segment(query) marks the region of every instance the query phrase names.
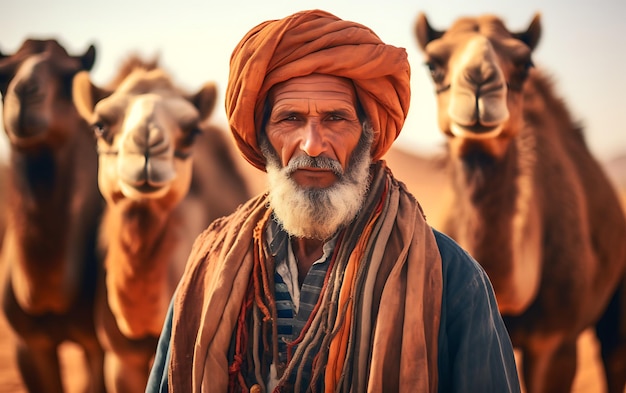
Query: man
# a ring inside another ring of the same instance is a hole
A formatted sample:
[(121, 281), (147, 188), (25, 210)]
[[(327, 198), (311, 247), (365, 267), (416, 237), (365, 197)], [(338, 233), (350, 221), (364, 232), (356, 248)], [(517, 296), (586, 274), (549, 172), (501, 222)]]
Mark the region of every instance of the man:
[(258, 25), (247, 34), (233, 52), (225, 102), (230, 126), (241, 153), (254, 166), (268, 172), (269, 192), (253, 199), (229, 216), (215, 221), (196, 241), (164, 327), (147, 391), (202, 392), (250, 391), (257, 392), (351, 391), (356, 392), (516, 392), (520, 391), (512, 347), (498, 310), (490, 282), (481, 267), (449, 238), (433, 230), (426, 222), (418, 203), (381, 159), (400, 132), (408, 110), (410, 70), (405, 50), (384, 44), (370, 29), (316, 9)]

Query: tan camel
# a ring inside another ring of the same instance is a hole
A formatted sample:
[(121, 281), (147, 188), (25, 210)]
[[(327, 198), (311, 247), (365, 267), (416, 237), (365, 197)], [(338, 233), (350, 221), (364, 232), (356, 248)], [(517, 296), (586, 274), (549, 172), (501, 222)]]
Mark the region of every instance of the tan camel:
[(99, 162), (98, 186), (107, 203), (101, 231), (101, 245), (105, 254), (106, 285), (97, 300), (98, 308), (96, 323), (105, 351), (105, 379), (108, 392), (143, 392), (169, 302), (182, 271), (194, 239), (215, 218), (228, 214), (250, 197), (240, 174), (236, 171), (229, 142), (222, 131), (206, 125), (216, 100), (216, 86), (208, 82), (195, 95), (188, 95), (175, 86), (169, 75), (154, 62), (148, 64), (133, 56), (127, 61), (112, 84), (105, 88), (96, 87), (85, 72), (75, 77), (73, 95), (75, 104), (82, 116), (92, 125), (98, 140)]
[(90, 392), (104, 392), (103, 374), (103, 353), (98, 343), (93, 322), (93, 298), (98, 264), (96, 249), (97, 229), (103, 203), (97, 187), (97, 163), (96, 144), (88, 133), (89, 127), (75, 110), (70, 94), (72, 76), (82, 70), (90, 70), (95, 60), (95, 48), (91, 45), (82, 56), (70, 56), (56, 40), (26, 40), (14, 55), (0, 55), (0, 89), (3, 99), (3, 123), (10, 145), (6, 195), (8, 208), (5, 238), (3, 245), (2, 266), (7, 270), (6, 279), (2, 286), (2, 307), (7, 320), (17, 336), (17, 363), (24, 384), (30, 392), (63, 392), (63, 385), (59, 367), (58, 348), (65, 341), (75, 342), (84, 350), (90, 373)]
[(521, 351), (523, 380), (528, 392), (569, 392), (576, 370), (576, 344), (579, 334), (588, 327), (596, 327), (609, 392), (623, 392), (626, 381), (626, 290), (624, 277), (626, 269), (626, 221), (616, 194), (605, 174), (586, 146), (582, 130), (573, 120), (564, 102), (554, 94), (551, 80), (533, 65), (531, 55), (540, 37), (540, 16), (536, 15), (526, 31), (511, 34), (497, 16), (487, 15), (476, 18), (460, 18), (446, 31), (434, 30), (424, 14), (419, 14), (415, 27), (416, 38), (424, 53), (436, 90), (439, 126), (447, 138), (451, 184), (455, 200), (448, 210), (448, 220), (443, 229), (469, 251), (486, 270), (493, 283), (498, 303), (513, 343)]

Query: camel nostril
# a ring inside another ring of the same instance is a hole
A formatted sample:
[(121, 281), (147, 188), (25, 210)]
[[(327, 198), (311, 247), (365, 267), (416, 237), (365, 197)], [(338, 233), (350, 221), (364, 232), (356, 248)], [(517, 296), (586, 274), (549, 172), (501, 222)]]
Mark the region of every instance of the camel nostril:
[(471, 84), (477, 86), (479, 86), (484, 83), (484, 79), (485, 79), (484, 75), (483, 75), (481, 67), (470, 67), (472, 68), (467, 68), (465, 71), (465, 79)]
[(151, 156), (154, 155), (159, 155), (167, 153), (169, 149), (168, 141), (164, 133), (159, 129), (155, 127), (143, 127), (140, 129), (136, 129), (129, 138), (126, 139), (125, 146), (126, 151), (144, 154)]
[(147, 149), (151, 155), (159, 155), (164, 154), (168, 152), (170, 148), (168, 141), (164, 132), (159, 129), (160, 128), (152, 127), (148, 130), (147, 141)]
[(501, 86), (504, 84), (503, 79), (503, 75), (495, 63), (484, 63), (477, 66), (467, 68), (463, 71), (461, 80), (465, 80), (470, 85), (475, 87), (478, 92), (485, 90), (492, 90), (497, 85)]
[(20, 100), (24, 100), (32, 98), (38, 94), (39, 90), (39, 86), (37, 82), (29, 79), (18, 82), (15, 87), (14, 91), (16, 95)]

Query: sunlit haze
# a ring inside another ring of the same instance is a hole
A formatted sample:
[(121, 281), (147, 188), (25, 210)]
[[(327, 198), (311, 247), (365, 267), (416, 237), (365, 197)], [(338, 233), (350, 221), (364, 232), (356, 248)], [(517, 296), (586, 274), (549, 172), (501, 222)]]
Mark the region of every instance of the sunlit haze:
[[(228, 62), (233, 48), (248, 30), (264, 20), (280, 18), (299, 10), (318, 8), (369, 26), (387, 43), (406, 48), (412, 67), (412, 102), (407, 122), (396, 144), (400, 148), (421, 152), (433, 152), (440, 148), (443, 141), (436, 124), (436, 110), (433, 89), (413, 32), (414, 22), (419, 11), (425, 12), (434, 28), (445, 29), (458, 17), (490, 13), (500, 16), (511, 30), (525, 30), (536, 12), (542, 13), (543, 34), (534, 56), (535, 64), (553, 76), (557, 93), (565, 99), (575, 117), (584, 126), (587, 139), (593, 152), (604, 160), (626, 151), (626, 109), (623, 98), (626, 87), (626, 40), (626, 24), (622, 21), (626, 13), (626, 0), (584, 0), (562, 1), (531, 0), (510, 2), (501, 0), (447, 1), (436, 0), (412, 1), (393, 0), (348, 2), (335, 0), (297, 1), (235, 1), (205, 1), (112, 0), (108, 1), (70, 0), (51, 1), (31, 0), (8, 0), (1, 5), (0, 52), (12, 55), (26, 38), (57, 38), (71, 55), (81, 55), (91, 43), (96, 46), (96, 61), (91, 76), (96, 84), (106, 84), (114, 75), (118, 67), (129, 54), (136, 52), (147, 57), (158, 56), (162, 65), (173, 74), (175, 80), (192, 93), (208, 81), (216, 81), (221, 95), (213, 122), (225, 124), (223, 96), (228, 75)], [(5, 135), (2, 131), (0, 157), (7, 158)]]

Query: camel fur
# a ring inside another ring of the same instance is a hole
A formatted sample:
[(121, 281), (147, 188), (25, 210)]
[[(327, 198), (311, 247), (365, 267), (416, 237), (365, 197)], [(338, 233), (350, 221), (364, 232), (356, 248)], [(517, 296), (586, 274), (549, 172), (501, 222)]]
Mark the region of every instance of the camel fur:
[(524, 32), (510, 32), (501, 19), (493, 15), (460, 18), (447, 30), (433, 29), (424, 14), (420, 14), (415, 25), (415, 34), (434, 82), (438, 107), (438, 123), (447, 140), (450, 185), (454, 195), (443, 228), (484, 267), (493, 284), (498, 304), (514, 346), (522, 352), (521, 369), (526, 392), (570, 392), (576, 370), (576, 342), (583, 329), (595, 328), (600, 345), (609, 393), (622, 393), (626, 382), (626, 221), (616, 191), (587, 146), (582, 127), (574, 121), (565, 103), (556, 93), (551, 79), (534, 64), (532, 55), (541, 35), (541, 19), (538, 13)]
[(58, 353), (59, 345), (68, 341), (76, 343), (84, 352), (87, 363), (89, 392), (103, 392), (103, 352), (97, 339), (93, 320), (94, 292), (98, 263), (96, 248), (98, 222), (104, 205), (97, 187), (97, 158), (95, 140), (88, 135), (88, 126), (76, 111), (71, 98), (71, 80), (76, 73), (89, 71), (95, 62), (95, 47), (91, 46), (80, 56), (70, 56), (58, 41), (27, 39), (13, 55), (0, 54), (0, 89), (3, 101), (3, 123), (10, 147), (6, 184), (6, 225), (1, 264), (6, 269), (6, 280), (2, 284), (2, 309), (17, 338), (17, 364), (24, 383), (29, 392), (63, 392)]
[(208, 123), (216, 98), (216, 86), (208, 82), (194, 94), (188, 94), (175, 85), (171, 77), (156, 61), (146, 62), (132, 55), (120, 69), (112, 84), (102, 88), (93, 84), (85, 72), (74, 79), (73, 95), (75, 104), (81, 114), (92, 126), (98, 141), (99, 161), (98, 184), (107, 205), (102, 224), (100, 245), (104, 255), (105, 279), (98, 294), (96, 320), (99, 336), (105, 349), (105, 374), (108, 392), (143, 392), (169, 303), (182, 272), (194, 239), (215, 219), (231, 212), (249, 197), (247, 187), (235, 166), (226, 134)]

